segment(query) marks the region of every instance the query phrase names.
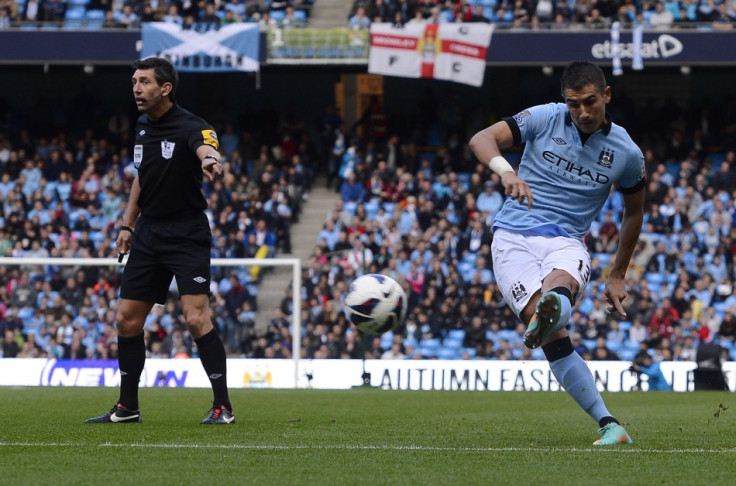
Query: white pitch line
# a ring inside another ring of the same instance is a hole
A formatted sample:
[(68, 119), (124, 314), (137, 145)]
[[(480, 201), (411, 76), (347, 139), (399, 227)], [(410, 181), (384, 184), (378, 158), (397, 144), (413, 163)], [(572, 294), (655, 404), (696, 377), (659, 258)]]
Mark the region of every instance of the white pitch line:
[(736, 453), (736, 448), (720, 449), (704, 449), (700, 448), (684, 449), (657, 449), (633, 448), (628, 446), (616, 447), (567, 448), (519, 447), (443, 447), (421, 446), (381, 445), (278, 445), (260, 444), (149, 444), (135, 443), (131, 444), (111, 443), (102, 443), (96, 444), (88, 443), (26, 442), (0, 442), (0, 447), (103, 447), (122, 448), (126, 447), (156, 449), (221, 449), (262, 450), (368, 450), (434, 452), (486, 452), (490, 453), (515, 452), (536, 452), (547, 453), (552, 452), (575, 453), (605, 452), (616, 453), (690, 454), (731, 454)]

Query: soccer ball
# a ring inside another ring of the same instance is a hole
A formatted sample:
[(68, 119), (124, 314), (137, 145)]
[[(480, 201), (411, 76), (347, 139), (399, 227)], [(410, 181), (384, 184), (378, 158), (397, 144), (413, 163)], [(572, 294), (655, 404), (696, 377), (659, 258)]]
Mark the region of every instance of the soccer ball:
[(348, 293), (345, 298), (345, 307), (349, 319), (362, 333), (378, 335), (396, 328), (403, 321), (407, 311), (407, 299), (404, 291), (400, 284), (390, 277), (379, 274), (366, 274), (355, 279), (350, 285)]

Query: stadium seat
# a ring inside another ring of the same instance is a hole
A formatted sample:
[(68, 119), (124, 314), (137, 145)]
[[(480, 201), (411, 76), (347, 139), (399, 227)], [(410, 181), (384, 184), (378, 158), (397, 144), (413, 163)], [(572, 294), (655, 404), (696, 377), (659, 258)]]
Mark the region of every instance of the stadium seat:
[(85, 14), (84, 18), (89, 21), (104, 21), (105, 15), (105, 11), (100, 9), (95, 9), (93, 10), (87, 10)]
[(68, 8), (65, 14), (65, 20), (68, 21), (75, 21), (73, 20), (79, 21), (84, 19), (86, 11), (84, 6), (72, 6)]
[(456, 340), (463, 341), (465, 337), (465, 330), (463, 329), (450, 329), (448, 333), (447, 337), (451, 339)]
[(597, 258), (599, 260), (601, 267), (602, 268), (609, 264), (611, 260), (612, 255), (609, 253), (602, 252), (600, 253), (595, 253), (593, 254), (593, 258)]
[(438, 358), (444, 360), (453, 360), (458, 359), (458, 350), (454, 348), (447, 348), (443, 347), (438, 350), (437, 355)]
[(378, 202), (370, 201), (367, 202), (363, 204), (366, 212), (367, 217), (372, 220), (375, 218), (378, 212), (379, 204)]
[(632, 321), (619, 321), (618, 324), (619, 329), (624, 332), (627, 333), (632, 326), (633, 325)]
[(355, 212), (357, 207), (357, 203), (352, 201), (346, 201), (343, 206), (345, 211), (351, 216), (351, 217), (355, 215)]
[(661, 274), (654, 272), (647, 272), (644, 276), (646, 281), (650, 286), (654, 285), (658, 286), (662, 284), (664, 280), (664, 276)]
[(381, 335), (380, 344), (381, 347), (384, 351), (392, 347), (394, 334), (390, 331)]
[(725, 312), (727, 306), (725, 302), (715, 302), (717, 303), (712, 303), (712, 306), (717, 317), (721, 320), (724, 318)]
[(448, 337), (449, 338), (445, 338), (442, 342), (442, 347), (451, 349), (456, 350), (460, 349), (462, 347), (463, 341), (461, 340), (455, 339)]
[(273, 9), (269, 11), (269, 14), (270, 18), (277, 22), (280, 22), (285, 16), (285, 11), (283, 10), (273, 10)]
[(475, 348), (469, 347), (464, 347), (459, 350), (460, 359), (461, 357), (462, 359), (464, 355), (466, 355), (470, 358), (475, 358), (477, 355), (477, 351)]
[(421, 346), (421, 345), (415, 349), (417, 351), (414, 353), (419, 355), (426, 359), (433, 359), (438, 357), (438, 348)]
[(634, 358), (638, 351), (632, 350), (629, 348), (623, 348), (617, 353), (619, 356), (620, 360), (625, 361), (633, 361)]
[(611, 352), (616, 353), (617, 353), (622, 349), (623, 345), (620, 341), (612, 340), (607, 340), (606, 342), (606, 346)]

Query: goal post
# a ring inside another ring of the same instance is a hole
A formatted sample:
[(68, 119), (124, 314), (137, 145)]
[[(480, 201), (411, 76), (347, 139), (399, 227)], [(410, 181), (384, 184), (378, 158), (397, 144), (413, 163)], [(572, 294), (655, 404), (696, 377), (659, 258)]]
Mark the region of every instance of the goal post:
[[(212, 258), (211, 267), (235, 268), (241, 270), (259, 268), (261, 273), (266, 269), (291, 269), (290, 277), (286, 272), (265, 272), (266, 276), (259, 282), (251, 285), (256, 285), (259, 290), (258, 295), (258, 308), (272, 311), (279, 306), (282, 300), (286, 295), (286, 289), (290, 280), (292, 289), (292, 303), (291, 326), (292, 347), (291, 351), (294, 370), (294, 380), (295, 386), (299, 382), (300, 372), (301, 332), (301, 290), (302, 264), (299, 258), (266, 258), (262, 259), (248, 258)], [(50, 267), (103, 267), (114, 268), (119, 267), (120, 272), (127, 261), (127, 255), (121, 264), (116, 258), (47, 258), (25, 257), (0, 257), (0, 265), (8, 267), (18, 267), (22, 270), (26, 269), (32, 272), (48, 274)], [(260, 296), (261, 283), (274, 278), (284, 280), (276, 283), (276, 291), (281, 293), (275, 297), (270, 299), (266, 296)]]

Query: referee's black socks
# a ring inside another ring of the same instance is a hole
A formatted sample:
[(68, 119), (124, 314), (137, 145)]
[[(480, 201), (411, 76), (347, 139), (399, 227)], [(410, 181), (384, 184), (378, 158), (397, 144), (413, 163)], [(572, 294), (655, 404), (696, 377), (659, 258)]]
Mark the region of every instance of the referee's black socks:
[(130, 410), (138, 410), (138, 392), (140, 377), (144, 368), (146, 356), (146, 351), (143, 332), (137, 336), (131, 337), (118, 337), (118, 361), (121, 378), (119, 404)]
[(195, 339), (199, 352), (200, 359), (211, 383), (213, 391), (214, 397), (213, 401), (215, 406), (225, 405), (228, 410), (232, 411), (232, 407), (229, 399), (226, 374), (226, 352), (223, 343), (214, 328), (212, 330), (199, 338)]

